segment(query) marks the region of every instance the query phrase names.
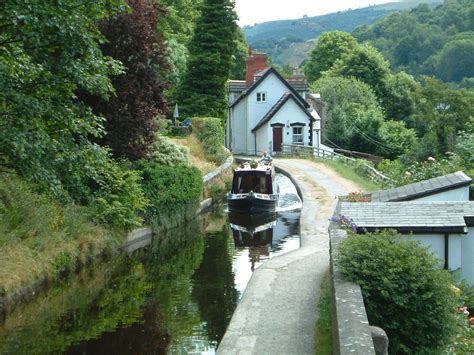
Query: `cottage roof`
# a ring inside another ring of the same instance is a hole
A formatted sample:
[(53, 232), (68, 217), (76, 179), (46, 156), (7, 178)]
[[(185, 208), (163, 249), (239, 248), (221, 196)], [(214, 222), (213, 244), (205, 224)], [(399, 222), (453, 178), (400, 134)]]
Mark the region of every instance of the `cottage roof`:
[(296, 98), (303, 105), (306, 107), (311, 107), (298, 93), (290, 84), (290, 83), (286, 80), (279, 74), (277, 70), (271, 67), (266, 69), (262, 76), (256, 81), (246, 90), (244, 90), (240, 96), (232, 103), (230, 107), (234, 107), (245, 97), (251, 94), (265, 79), (267, 77), (272, 73), (276, 75), (287, 87), (288, 89)]
[(465, 186), (469, 186), (473, 180), (461, 171), (459, 171), (454, 173), (411, 184), (396, 188), (374, 192), (371, 195), (371, 202), (384, 202), (407, 201), (445, 191)]
[(271, 120), (271, 119), (285, 104), (291, 98), (301, 109), (309, 118), (311, 120), (315, 121), (315, 119), (307, 109), (295, 96), (292, 92), (286, 92), (264, 116), (252, 130), (253, 133), (266, 123)]
[(227, 82), (228, 86), (228, 90), (232, 92), (241, 92), (245, 90), (246, 88), (246, 84), (245, 80), (230, 80)]
[(474, 226), (474, 202), (470, 201), (455, 202), (425, 201), (412, 201), (408, 202), (396, 202), (386, 203), (382, 202), (360, 203), (353, 203), (345, 202), (341, 203), (341, 209), (340, 213), (354, 222), (360, 232), (365, 230), (369, 232), (379, 229), (395, 229), (402, 233), (467, 233), (467, 226)]

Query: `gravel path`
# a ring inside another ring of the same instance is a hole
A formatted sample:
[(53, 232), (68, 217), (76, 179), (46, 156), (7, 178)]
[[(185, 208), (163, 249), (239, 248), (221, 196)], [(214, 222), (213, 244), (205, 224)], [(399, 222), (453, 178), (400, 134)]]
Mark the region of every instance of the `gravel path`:
[(303, 205), (300, 222), (301, 232), (301, 248), (270, 260), (255, 271), (234, 314), (218, 350), (218, 354), (314, 354), (315, 350), (314, 336), (320, 285), (323, 275), (329, 265), (329, 239), (327, 229), (337, 201), (336, 196), (362, 190), (356, 184), (341, 177), (331, 169), (322, 164), (300, 159), (274, 159), (275, 165), (293, 176), (300, 187), (303, 197)]

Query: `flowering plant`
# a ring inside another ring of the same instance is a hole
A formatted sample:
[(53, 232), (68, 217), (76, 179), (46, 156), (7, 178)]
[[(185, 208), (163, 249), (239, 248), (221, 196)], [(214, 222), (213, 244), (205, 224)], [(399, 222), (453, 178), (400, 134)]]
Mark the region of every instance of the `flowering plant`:
[(345, 216), (341, 214), (334, 216), (330, 219), (330, 221), (338, 223), (344, 228), (350, 229), (355, 233), (357, 233), (357, 226), (352, 220)]

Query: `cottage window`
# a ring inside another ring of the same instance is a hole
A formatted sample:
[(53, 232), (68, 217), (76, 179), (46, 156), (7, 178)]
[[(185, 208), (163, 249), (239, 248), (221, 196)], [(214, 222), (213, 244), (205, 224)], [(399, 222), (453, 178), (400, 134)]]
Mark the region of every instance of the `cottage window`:
[(258, 92), (257, 95), (257, 102), (265, 102), (266, 100), (266, 93), (262, 92)]
[(303, 144), (303, 127), (293, 127), (293, 132), (292, 143), (295, 144)]

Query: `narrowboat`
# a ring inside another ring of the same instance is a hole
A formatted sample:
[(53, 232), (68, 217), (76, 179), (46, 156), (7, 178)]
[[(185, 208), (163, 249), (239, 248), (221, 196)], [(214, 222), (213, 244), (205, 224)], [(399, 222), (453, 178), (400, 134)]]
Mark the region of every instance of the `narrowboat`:
[(228, 195), (228, 201), (229, 211), (233, 211), (246, 212), (252, 214), (264, 212), (275, 211), (278, 202), (279, 192), (279, 188), (275, 181), (275, 170), (271, 159), (267, 156), (259, 161), (253, 161), (244, 163), (234, 170), (232, 188)]

